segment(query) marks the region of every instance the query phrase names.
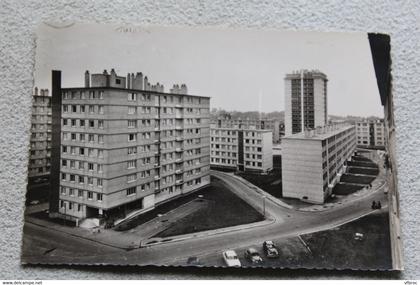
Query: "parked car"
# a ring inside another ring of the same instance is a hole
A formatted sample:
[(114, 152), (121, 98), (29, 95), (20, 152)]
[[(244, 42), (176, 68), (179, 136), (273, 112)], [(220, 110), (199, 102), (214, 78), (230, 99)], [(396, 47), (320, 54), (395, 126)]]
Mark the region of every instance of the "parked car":
[(246, 250), (245, 254), (245, 258), (252, 262), (253, 263), (262, 263), (263, 261), (258, 251), (254, 248), (250, 248)]
[(223, 257), (224, 261), (228, 267), (240, 267), (241, 265), (241, 263), (235, 251), (233, 250), (228, 250), (224, 252), (223, 253)]
[(269, 241), (264, 241), (263, 245), (263, 249), (266, 256), (270, 258), (275, 258), (279, 257), (279, 253), (278, 250), (275, 245), (273, 241), (267, 240)]
[(188, 258), (187, 263), (189, 265), (198, 266), (202, 265), (199, 258), (195, 256), (192, 256)]

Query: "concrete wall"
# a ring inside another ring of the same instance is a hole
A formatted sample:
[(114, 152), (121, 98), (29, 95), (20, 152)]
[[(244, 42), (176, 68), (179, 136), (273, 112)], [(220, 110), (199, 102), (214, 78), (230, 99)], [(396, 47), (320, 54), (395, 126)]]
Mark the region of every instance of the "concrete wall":
[[(283, 138), (282, 143), (282, 174), (283, 196), (285, 197), (301, 199), (308, 202), (322, 204), (324, 201), (323, 184), (322, 155), (322, 150), (321, 141), (313, 140), (304, 140)], [(306, 195), (307, 199), (303, 199)]]

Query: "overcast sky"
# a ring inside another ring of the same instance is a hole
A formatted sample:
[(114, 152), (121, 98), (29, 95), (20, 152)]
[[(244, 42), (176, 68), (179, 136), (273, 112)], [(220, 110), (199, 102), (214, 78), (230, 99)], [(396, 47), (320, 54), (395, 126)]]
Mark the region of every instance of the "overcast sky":
[(248, 111), (257, 110), (264, 112), (284, 110), (284, 75), (298, 69), (318, 69), (328, 76), (328, 112), (332, 115), (384, 116), (376, 83), (367, 34), (363, 33), (341, 33), (289, 32), (269, 30), (242, 30), (218, 28), (131, 27), (129, 31), (117, 25), (95, 25), (72, 25), (59, 29), (42, 24), (37, 31), (37, 45), (35, 75), (35, 86), (51, 89), (51, 69), (62, 70), (62, 87), (79, 87), (84, 85), (84, 73), (86, 69), (93, 73), (100, 73), (105, 69), (115, 68), (117, 74), (125, 76), (129, 72), (143, 72), (153, 84), (159, 82), (165, 84), (165, 91), (169, 91), (173, 83), (186, 83), (191, 94), (211, 97), (211, 106), (228, 110)]

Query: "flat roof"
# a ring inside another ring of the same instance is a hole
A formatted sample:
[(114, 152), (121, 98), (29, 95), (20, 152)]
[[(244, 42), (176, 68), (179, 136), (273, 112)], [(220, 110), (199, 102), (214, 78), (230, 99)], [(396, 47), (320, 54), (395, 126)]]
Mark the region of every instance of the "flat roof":
[(327, 139), (342, 132), (355, 127), (354, 125), (348, 125), (344, 126), (341, 126), (326, 132), (322, 133), (317, 133), (316, 129), (310, 131), (314, 135), (305, 136), (305, 133), (303, 132), (285, 136), (281, 139), (290, 139), (311, 140), (322, 140)]
[(111, 90), (128, 91), (139, 92), (155, 94), (170, 95), (175, 95), (188, 96), (195, 97), (206, 98), (210, 99), (212, 97), (206, 96), (202, 96), (190, 94), (183, 94), (171, 93), (154, 91), (148, 90), (132, 89), (115, 87), (103, 86), (100, 86), (96, 87), (78, 87), (60, 88), (65, 91), (80, 90), (89, 90), (106, 89)]
[(212, 126), (212, 124), (210, 124), (210, 129), (225, 130), (243, 131), (248, 131), (265, 132), (272, 132), (272, 130), (264, 129), (252, 129), (248, 128), (230, 127), (222, 127)]

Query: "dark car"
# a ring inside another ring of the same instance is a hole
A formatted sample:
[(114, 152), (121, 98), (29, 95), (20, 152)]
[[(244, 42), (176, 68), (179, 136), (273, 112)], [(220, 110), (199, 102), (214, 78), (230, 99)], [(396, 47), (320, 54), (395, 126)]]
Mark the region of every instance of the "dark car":
[(195, 256), (191, 256), (193, 257), (189, 257), (187, 261), (187, 264), (190, 265), (194, 266), (198, 266), (202, 265), (199, 258)]
[(263, 261), (259, 253), (256, 249), (252, 248), (248, 248), (250, 249), (247, 249), (244, 256), (245, 256), (245, 258), (253, 263), (262, 263)]
[(263, 246), (263, 250), (266, 256), (270, 258), (276, 258), (280, 255), (279, 254), (278, 250), (273, 242), (274, 241), (264, 241)]

